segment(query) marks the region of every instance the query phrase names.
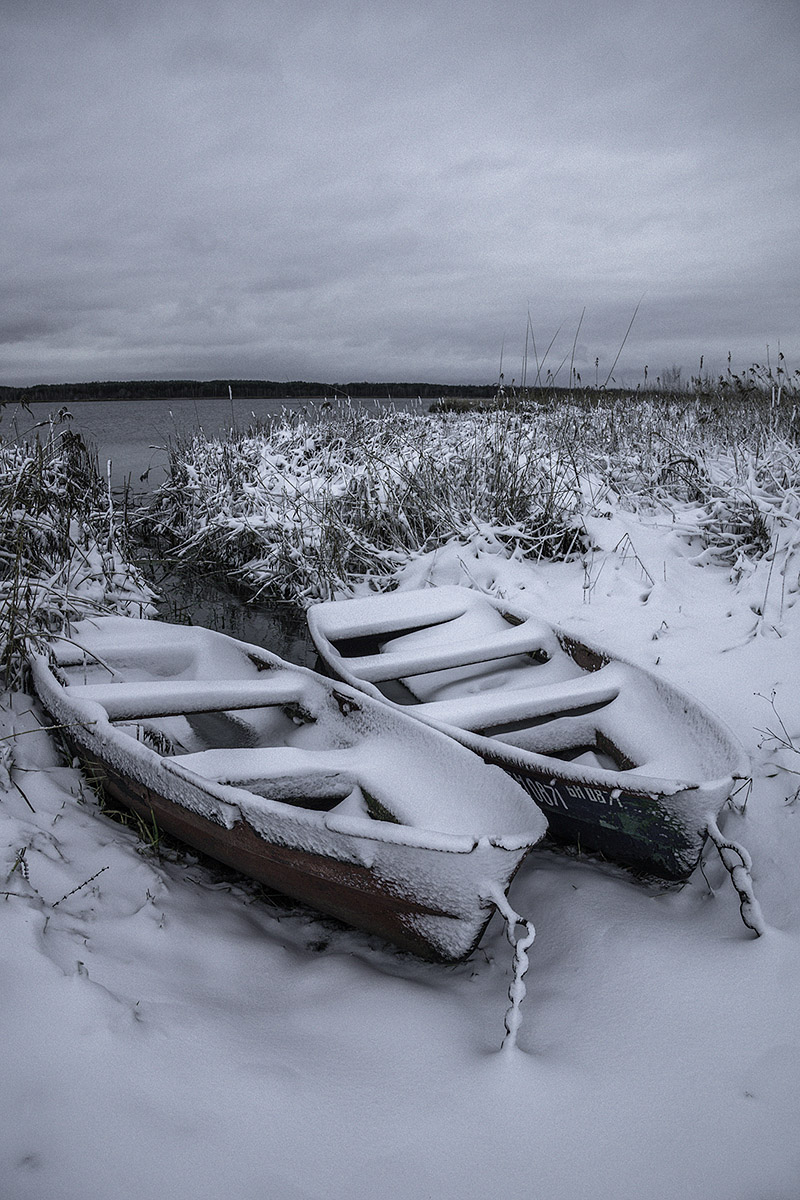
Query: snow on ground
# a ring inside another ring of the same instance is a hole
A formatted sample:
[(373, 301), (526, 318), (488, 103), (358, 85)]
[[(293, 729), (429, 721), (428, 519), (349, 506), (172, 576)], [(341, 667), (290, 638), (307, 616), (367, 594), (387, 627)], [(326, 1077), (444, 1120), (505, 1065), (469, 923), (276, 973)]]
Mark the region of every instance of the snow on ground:
[[(185, 1200), (385, 1197), (389, 1200), (544, 1197), (548, 1200), (795, 1200), (800, 1194), (800, 1025), (795, 1017), (800, 986), (800, 802), (788, 803), (799, 780), (776, 766), (800, 766), (800, 756), (762, 744), (778, 713), (800, 746), (800, 699), (796, 687), (800, 619), (787, 600), (769, 620), (759, 618), (768, 578), (757, 571), (734, 585), (725, 566), (697, 566), (692, 546), (650, 517), (617, 511), (588, 521), (597, 548), (581, 562), (538, 564), (507, 559), (489, 542), (442, 550), (410, 565), (401, 586), (456, 582), (498, 590), (585, 637), (654, 669), (708, 703), (731, 725), (752, 757), (755, 781), (744, 812), (726, 811), (724, 829), (753, 853), (755, 886), (769, 929), (756, 940), (740, 922), (735, 895), (715, 853), (681, 891), (646, 889), (611, 867), (538, 850), (528, 858), (510, 890), (512, 905), (537, 924), (517, 1053), (498, 1054), (512, 958), (498, 917), (470, 962), (453, 968), (426, 964), (307, 913), (272, 906), (189, 859), (157, 858), (127, 829), (101, 816), (79, 772), (63, 764), (46, 733), (11, 738), (19, 786), (0, 792), (4, 892), (0, 1013), (6, 1102), (0, 1142), (0, 1190), (6, 1200)], [(3, 735), (34, 727), (30, 700), (17, 694), (3, 715)]]

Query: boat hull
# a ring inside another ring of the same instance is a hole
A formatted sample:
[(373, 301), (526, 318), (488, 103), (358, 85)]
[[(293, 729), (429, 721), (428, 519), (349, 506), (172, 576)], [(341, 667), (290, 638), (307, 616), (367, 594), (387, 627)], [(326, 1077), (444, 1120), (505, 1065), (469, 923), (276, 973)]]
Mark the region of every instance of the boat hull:
[[(670, 881), (686, 880), (699, 863), (707, 835), (709, 817), (715, 817), (739, 781), (749, 774), (745, 756), (734, 736), (701, 705), (656, 676), (541, 621), (527, 611), (462, 587), (442, 587), (407, 593), (397, 592), (312, 606), (306, 615), (323, 670), (450, 736), (516, 780), (548, 818), (548, 838), (618, 863), (640, 874)], [(589, 751), (596, 765), (588, 765), (577, 756)], [(596, 754), (614, 761), (605, 769)]]
[[(680, 818), (676, 796), (671, 796), (669, 808), (655, 795), (560, 779), (550, 771), (541, 771), (504, 756), (481, 744), (484, 739), (458, 738), (480, 755), (486, 763), (499, 766), (524, 788), (548, 818), (548, 839), (610, 860), (639, 873), (672, 882), (685, 880), (697, 866), (706, 837), (704, 822), (688, 823)], [(709, 799), (712, 809), (717, 802)]]
[[(124, 775), (99, 758), (73, 743), (72, 747), (89, 777), (100, 786), (108, 799), (138, 815), (147, 826), (172, 836), (191, 848), (257, 882), (341, 922), (386, 939), (399, 948), (429, 961), (458, 961), (470, 955), (479, 942), (493, 912), (488, 902), (483, 910), (468, 919), (439, 905), (423, 904), (413, 897), (392, 890), (389, 883), (376, 879), (374, 872), (360, 863), (332, 857), (265, 840), (242, 820), (228, 830)], [(418, 927), (434, 924), (447, 934), (436, 936)]]
[[(432, 961), (461, 961), (475, 949), (492, 914), (497, 889), (505, 891), (524, 857), (545, 832), (544, 818), (532, 819), (520, 789), (439, 733), (419, 738), (419, 725), (347, 688), (334, 687), (320, 676), (221, 635), (146, 622), (150, 644), (143, 646), (124, 618), (103, 618), (97, 623), (104, 637), (86, 634), (88, 673), (74, 647), (80, 631), (49, 656), (31, 656), (34, 686), (42, 705), (87, 774), (116, 806), (121, 805), (193, 849), (331, 917), (388, 940), (400, 948)], [(153, 736), (165, 742), (191, 726), (197, 736), (199, 714), (216, 712), (229, 728), (234, 717), (249, 735), (261, 728), (268, 740), (256, 746), (154, 749)], [(170, 655), (181, 667), (180, 677), (141, 682), (146, 670), (162, 671)], [(463, 822), (458, 800), (467, 790), (478, 832)], [(119, 642), (125, 644), (111, 683), (95, 683), (92, 672), (105, 679)], [(452, 776), (456, 789), (451, 799), (439, 799)], [(190, 674), (204, 661), (208, 676), (195, 679)], [(426, 791), (428, 770), (438, 781)]]

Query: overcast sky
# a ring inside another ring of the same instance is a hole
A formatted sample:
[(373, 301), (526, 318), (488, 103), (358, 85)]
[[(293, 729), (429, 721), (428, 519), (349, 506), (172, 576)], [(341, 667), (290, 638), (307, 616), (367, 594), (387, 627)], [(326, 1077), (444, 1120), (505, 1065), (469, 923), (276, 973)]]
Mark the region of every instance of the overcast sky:
[(783, 349), (789, 368), (800, 368), (800, 3), (796, 0), (560, 0), (192, 0), (2, 0), (2, 276), (0, 384), (173, 377), (492, 382), (500, 370), (520, 381), (528, 311), (539, 357), (562, 325), (546, 363), (565, 384), (576, 333), (575, 365), (584, 382), (604, 382), (638, 302), (642, 304), (614, 375), (632, 382), (678, 363), (687, 377), (700, 365), (745, 367)]

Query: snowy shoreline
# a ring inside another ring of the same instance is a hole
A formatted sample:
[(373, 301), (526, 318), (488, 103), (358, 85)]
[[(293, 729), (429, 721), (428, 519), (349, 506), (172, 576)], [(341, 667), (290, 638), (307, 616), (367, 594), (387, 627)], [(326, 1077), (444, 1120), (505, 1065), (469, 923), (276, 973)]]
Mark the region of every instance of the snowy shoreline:
[[(510, 901), (537, 923), (518, 1053), (510, 1059), (497, 1053), (511, 961), (498, 919), (469, 963), (445, 970), (396, 953), (375, 939), (327, 923), (308, 912), (271, 909), (248, 890), (188, 859), (176, 863), (147, 852), (128, 829), (103, 819), (82, 775), (62, 760), (23, 692), (6, 695), (0, 733), (12, 747), (16, 783), (0, 793), (5, 862), (3, 1020), (8, 1090), (0, 1154), (10, 1200), (184, 1197), (353, 1197), (375, 1191), (399, 1200), (540, 1194), (554, 1200), (682, 1196), (699, 1200), (795, 1200), (800, 1174), (794, 1112), (800, 1095), (800, 1043), (794, 1010), (800, 978), (796, 745), (800, 745), (797, 446), (789, 436), (769, 428), (739, 447), (670, 435), (671, 496), (641, 451), (608, 458), (609, 471), (560, 510), (580, 518), (582, 545), (555, 558), (526, 553), (531, 529), (479, 527), (387, 562), (399, 587), (457, 583), (509, 597), (649, 668), (707, 703), (739, 736), (753, 763), (753, 786), (745, 806), (727, 811), (722, 830), (748, 847), (768, 933), (751, 942), (715, 854), (681, 891), (653, 892), (603, 864), (534, 850), (515, 878)], [(88, 586), (105, 605), (98, 577)], [(688, 448), (697, 469), (678, 461)]]

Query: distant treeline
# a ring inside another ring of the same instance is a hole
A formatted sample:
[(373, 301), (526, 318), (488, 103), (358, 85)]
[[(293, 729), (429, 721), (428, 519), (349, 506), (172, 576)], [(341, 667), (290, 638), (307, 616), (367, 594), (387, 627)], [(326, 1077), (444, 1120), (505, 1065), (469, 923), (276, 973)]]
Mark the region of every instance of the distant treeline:
[(153, 380), (50, 384), (25, 387), (0, 386), (0, 402), (41, 402), (53, 404), (66, 404), (89, 400), (121, 401), (125, 400), (227, 398), (231, 387), (234, 398), (251, 399), (333, 399), (337, 397), (408, 399), (418, 398), (429, 400), (455, 396), (479, 400), (492, 397), (497, 391), (496, 385), (452, 385), (415, 382), (403, 383), (352, 382), (344, 384), (330, 384), (304, 381), (222, 380), (199, 381), (187, 380), (151, 381)]

